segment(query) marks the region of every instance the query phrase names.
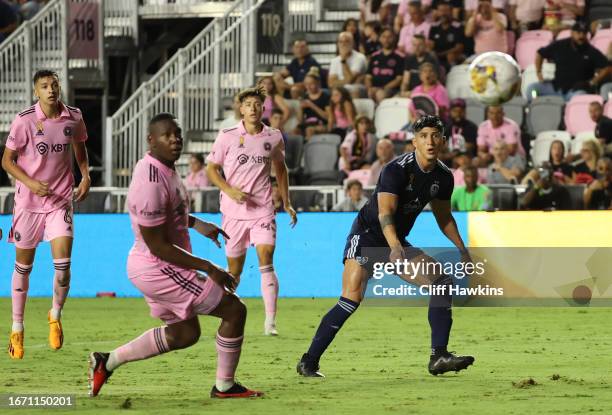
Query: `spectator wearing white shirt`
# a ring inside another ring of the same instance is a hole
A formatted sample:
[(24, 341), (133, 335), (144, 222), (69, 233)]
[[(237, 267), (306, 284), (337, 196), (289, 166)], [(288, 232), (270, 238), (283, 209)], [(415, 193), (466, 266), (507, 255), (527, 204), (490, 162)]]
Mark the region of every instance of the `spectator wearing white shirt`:
[(349, 180), (346, 186), (346, 193), (347, 197), (332, 208), (333, 211), (340, 212), (351, 212), (358, 211), (366, 204), (368, 200), (363, 194), (363, 187), (361, 183), (357, 180)]
[(351, 92), (353, 97), (358, 98), (362, 95), (365, 95), (365, 87), (363, 81), (367, 67), (367, 61), (366, 56), (354, 49), (354, 40), (351, 32), (343, 32), (339, 34), (337, 42), (338, 50), (338, 55), (331, 60), (328, 78), (328, 85), (330, 88), (338, 86), (342, 86)]

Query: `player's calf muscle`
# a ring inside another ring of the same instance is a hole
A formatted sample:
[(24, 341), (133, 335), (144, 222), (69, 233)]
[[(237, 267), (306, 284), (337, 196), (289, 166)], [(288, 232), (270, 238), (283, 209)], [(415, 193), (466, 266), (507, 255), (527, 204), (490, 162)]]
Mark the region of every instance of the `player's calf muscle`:
[(360, 302), (362, 301), (367, 281), (367, 276), (365, 270), (354, 261), (349, 259), (346, 262), (343, 275), (342, 296), (356, 302)]

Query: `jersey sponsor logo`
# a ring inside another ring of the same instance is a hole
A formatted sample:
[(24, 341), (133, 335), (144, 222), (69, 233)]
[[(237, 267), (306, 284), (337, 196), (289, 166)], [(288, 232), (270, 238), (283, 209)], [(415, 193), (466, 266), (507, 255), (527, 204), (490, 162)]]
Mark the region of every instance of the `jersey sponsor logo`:
[(430, 189), (430, 193), (431, 197), (435, 197), (437, 194), (439, 190), (439, 183), (440, 182), (436, 181), (431, 185)]
[(40, 155), (44, 155), (48, 152), (49, 148), (49, 145), (43, 142), (40, 142), (36, 144), (36, 148)]
[(248, 162), (249, 158), (248, 155), (242, 154), (241, 153), (238, 157), (238, 161), (240, 165), (242, 165)]
[(271, 143), (267, 142), (265, 142), (264, 145), (264, 150), (267, 151), (271, 151), (272, 145), (271, 147)]
[(146, 217), (158, 216), (163, 215), (165, 214), (165, 210), (161, 209), (159, 209), (152, 211), (141, 210), (137, 213), (141, 216)]
[(52, 153), (60, 153), (68, 150), (70, 145), (71, 144), (66, 143), (62, 144), (61, 143), (59, 144), (52, 144), (50, 148)]
[(72, 131), (73, 133), (72, 127), (68, 126), (66, 126), (63, 130), (63, 132), (66, 137), (68, 137), (72, 136)]

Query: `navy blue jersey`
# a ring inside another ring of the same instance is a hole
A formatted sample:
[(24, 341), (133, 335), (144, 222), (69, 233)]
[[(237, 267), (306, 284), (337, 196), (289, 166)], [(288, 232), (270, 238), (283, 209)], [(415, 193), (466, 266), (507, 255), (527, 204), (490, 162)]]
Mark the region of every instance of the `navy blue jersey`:
[(378, 200), (377, 202), (378, 193), (391, 193), (399, 196), (397, 209), (394, 216), (394, 221), (398, 238), (403, 241), (411, 230), (418, 215), (429, 202), (434, 199), (445, 200), (450, 200), (454, 185), (454, 179), (450, 169), (439, 160), (433, 170), (429, 172), (424, 172), (417, 163), (415, 153), (411, 152), (398, 157), (386, 165), (382, 170), (374, 192), (367, 204), (360, 210), (355, 224), (360, 230), (367, 231), (385, 240), (379, 221)]

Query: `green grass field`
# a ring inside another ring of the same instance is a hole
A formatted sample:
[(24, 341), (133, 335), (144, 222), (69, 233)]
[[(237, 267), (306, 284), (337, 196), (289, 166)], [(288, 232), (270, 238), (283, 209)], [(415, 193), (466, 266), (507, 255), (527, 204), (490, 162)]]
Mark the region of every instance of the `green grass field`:
[[(281, 299), (278, 325), (281, 335), (277, 339), (262, 336), (263, 313), (260, 299), (248, 299), (249, 316), (238, 379), (248, 386), (267, 392), (263, 399), (223, 401), (208, 398), (214, 379), (216, 357), (214, 342), (216, 319), (202, 316), (202, 337), (195, 347), (120, 367), (96, 399), (87, 397), (87, 357), (90, 351), (108, 351), (159, 323), (150, 317), (143, 299), (69, 299), (64, 316), (65, 344), (61, 351), (48, 350), (46, 314), (50, 299), (30, 298), (26, 312), (26, 355), (23, 361), (12, 361), (4, 351), (0, 362), (0, 393), (70, 393), (76, 395), (77, 410), (15, 410), (16, 414), (66, 413), (193, 414), (362, 414), (557, 414), (612, 413), (611, 334), (612, 308), (455, 308), (451, 350), (476, 355), (476, 364), (464, 372), (436, 377), (427, 374), (429, 331), (426, 308), (396, 308), (362, 307), (347, 323), (320, 363), (327, 379), (304, 379), (295, 374), (295, 364), (307, 347), (321, 316), (335, 300)], [(4, 317), (3, 331), (8, 339), (11, 300), (3, 297), (0, 301), (0, 312)], [(14, 413), (1, 408), (0, 413)]]

